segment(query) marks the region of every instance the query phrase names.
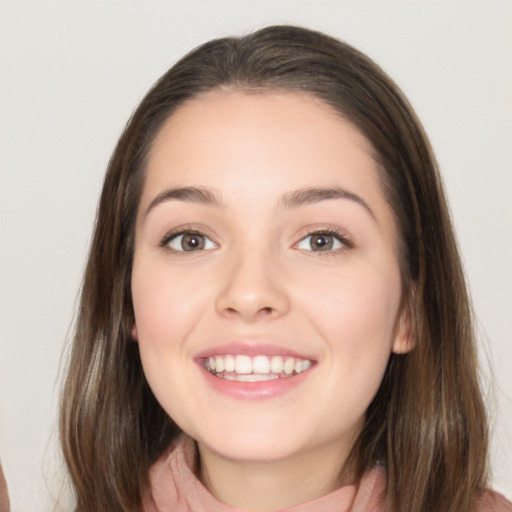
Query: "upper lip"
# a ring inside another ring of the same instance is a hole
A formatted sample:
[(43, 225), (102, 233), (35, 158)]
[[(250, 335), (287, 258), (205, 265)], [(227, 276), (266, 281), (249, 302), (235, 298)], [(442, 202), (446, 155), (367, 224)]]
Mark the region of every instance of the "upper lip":
[(277, 356), (277, 355), (291, 357), (302, 359), (315, 360), (310, 356), (291, 349), (270, 343), (241, 342), (237, 341), (210, 347), (199, 352), (194, 355), (194, 359), (207, 358), (218, 355), (246, 355), (253, 357), (260, 355)]

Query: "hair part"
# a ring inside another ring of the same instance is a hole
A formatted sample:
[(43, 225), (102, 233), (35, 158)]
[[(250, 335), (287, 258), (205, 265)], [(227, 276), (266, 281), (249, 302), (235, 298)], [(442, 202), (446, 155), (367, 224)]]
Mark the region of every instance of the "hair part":
[(251, 93), (300, 92), (321, 100), (359, 129), (370, 143), (379, 167), (382, 189), (394, 213), (399, 231), (404, 305), (416, 347), (409, 354), (391, 355), (381, 386), (369, 408), (365, 424), (348, 460), (359, 476), (376, 463), (387, 468), (389, 509), (395, 512), (474, 511), (476, 495), (486, 484), (487, 434), (485, 411), (479, 388), (471, 308), (448, 208), (435, 159), (419, 120), (398, 87), (372, 60), (348, 45), (323, 34), (298, 27), (275, 25), (239, 38), (218, 39), (205, 44), (185, 56), (153, 86), (130, 119), (108, 165), (83, 284), (67, 378), (63, 392), (60, 423), (62, 447), (76, 493), (76, 512), (138, 511), (147, 488), (149, 467), (180, 431), (157, 402), (144, 377), (137, 346), (130, 338), (134, 320), (130, 289), (136, 215), (144, 181), (144, 172), (151, 146), (165, 121), (185, 102), (219, 88)]

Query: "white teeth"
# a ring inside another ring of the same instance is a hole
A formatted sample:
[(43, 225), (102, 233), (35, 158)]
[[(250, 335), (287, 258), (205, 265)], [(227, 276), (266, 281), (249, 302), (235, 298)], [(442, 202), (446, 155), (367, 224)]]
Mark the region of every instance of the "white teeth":
[(247, 382), (253, 382), (278, 378), (282, 378), (301, 373), (311, 367), (312, 363), (310, 360), (291, 357), (275, 356), (269, 357), (265, 355), (260, 355), (253, 357), (246, 355), (229, 355), (224, 355), (210, 356), (204, 363), (205, 368), (216, 376), (230, 380), (239, 380)]
[(227, 380), (236, 380), (236, 375), (230, 374), (232, 375), (228, 374), (217, 373), (216, 376), (219, 377), (223, 378)]
[(224, 367), (225, 371), (227, 371), (231, 372), (235, 371), (235, 357), (231, 355), (226, 355), (224, 359)]
[(295, 359), (293, 358), (287, 358), (284, 364), (284, 369), (283, 367), (284, 372), (288, 375), (291, 375), (293, 372), (295, 364)]
[(312, 363), (311, 362), (310, 360), (302, 360), (302, 370), (300, 371), (304, 371), (310, 368)]
[(278, 374), (282, 373), (284, 365), (282, 356), (273, 356), (271, 360), (270, 361), (271, 372), (277, 374)]
[(241, 374), (251, 374), (252, 372), (252, 362), (250, 357), (246, 355), (237, 355), (235, 359), (235, 369), (236, 373)]
[(217, 373), (216, 376), (220, 378), (224, 378), (224, 379), (233, 381), (252, 382), (271, 380), (274, 380), (280, 377), (279, 376), (271, 373), (265, 374), (238, 374), (234, 372), (230, 373), (223, 373)]
[(269, 360), (267, 356), (261, 355), (260, 356), (256, 356), (252, 361), (252, 372), (254, 373), (265, 374), (270, 372), (271, 368)]
[(253, 382), (271, 380), (277, 379), (280, 376), (273, 374), (258, 374), (252, 373), (254, 374), (244, 375), (237, 375), (236, 380), (238, 381), (249, 382)]

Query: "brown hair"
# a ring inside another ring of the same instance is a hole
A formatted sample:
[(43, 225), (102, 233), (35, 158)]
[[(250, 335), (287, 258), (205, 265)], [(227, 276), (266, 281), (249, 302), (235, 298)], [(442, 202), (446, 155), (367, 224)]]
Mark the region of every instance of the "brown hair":
[(83, 285), (72, 351), (62, 400), (61, 427), (62, 446), (76, 494), (78, 512), (140, 511), (149, 468), (179, 431), (155, 399), (145, 380), (136, 343), (131, 342), (130, 327), (133, 322), (130, 283), (134, 238), (134, 224), (144, 178), (145, 163), (153, 140), (166, 119), (184, 102), (218, 87), (260, 93), (277, 90), (303, 92), (322, 100), (357, 127), (372, 145), (380, 169), (383, 189), (396, 217), (401, 242), (404, 295), (416, 348), (407, 355), (391, 355), (380, 389), (368, 409), (366, 423), (350, 457), (359, 474), (379, 462), (387, 468), (389, 509), (396, 512), (474, 511), (476, 495), (485, 486), (487, 436), (485, 412), (477, 379), (475, 345), (470, 304), (449, 213), (433, 153), (417, 117), (397, 86), (367, 57), (346, 44), (317, 32), (290, 26), (269, 27), (240, 38), (225, 38), (205, 43), (178, 62), (151, 89), (133, 115), (119, 141), (108, 166)]

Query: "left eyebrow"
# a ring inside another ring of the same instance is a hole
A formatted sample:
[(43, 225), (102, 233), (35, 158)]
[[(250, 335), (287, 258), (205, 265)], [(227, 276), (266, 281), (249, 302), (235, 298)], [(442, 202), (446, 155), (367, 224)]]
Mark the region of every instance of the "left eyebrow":
[(144, 213), (144, 218), (157, 206), (165, 202), (173, 200), (203, 204), (221, 208), (223, 205), (220, 195), (216, 192), (202, 187), (178, 187), (165, 190), (153, 199)]
[(299, 189), (284, 195), (281, 199), (280, 206), (286, 209), (288, 209), (321, 202), (326, 200), (343, 199), (352, 201), (363, 207), (375, 221), (376, 219), (375, 214), (364, 200), (356, 194), (339, 187), (323, 188), (314, 187), (310, 188)]

